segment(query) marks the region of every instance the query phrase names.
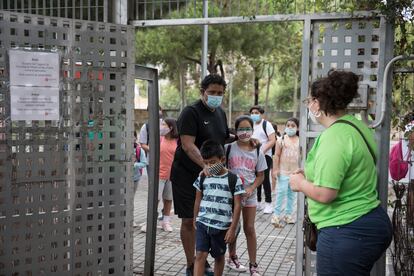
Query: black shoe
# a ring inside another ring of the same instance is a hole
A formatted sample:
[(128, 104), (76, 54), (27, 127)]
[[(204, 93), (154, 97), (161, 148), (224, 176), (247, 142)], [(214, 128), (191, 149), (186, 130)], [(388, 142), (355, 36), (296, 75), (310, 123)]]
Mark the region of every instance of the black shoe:
[(194, 266), (194, 264), (190, 265), (192, 266), (186, 268), (186, 276), (193, 276)]
[(214, 271), (206, 259), (205, 266), (205, 270), (204, 275), (207, 276), (214, 276)]

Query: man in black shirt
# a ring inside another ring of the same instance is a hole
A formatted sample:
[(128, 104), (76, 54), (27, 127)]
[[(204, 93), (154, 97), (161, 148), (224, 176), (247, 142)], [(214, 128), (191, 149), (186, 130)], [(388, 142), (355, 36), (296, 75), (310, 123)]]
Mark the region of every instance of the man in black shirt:
[(191, 105), (185, 107), (178, 118), (177, 125), (180, 137), (178, 147), (175, 154), (171, 172), (171, 179), (173, 191), (174, 207), (176, 213), (182, 220), (180, 234), (187, 261), (187, 275), (192, 275), (193, 266), (195, 251), (195, 230), (193, 226), (193, 217), (197, 215), (193, 213), (195, 194), (194, 182), (202, 170), (206, 175), (210, 175), (207, 168), (204, 164), (199, 149), (204, 141), (212, 139), (223, 145), (229, 137), (229, 131), (226, 116), (221, 107), (222, 100), (226, 86), (226, 83), (222, 77), (218, 75), (213, 74), (205, 77), (201, 84), (201, 99)]

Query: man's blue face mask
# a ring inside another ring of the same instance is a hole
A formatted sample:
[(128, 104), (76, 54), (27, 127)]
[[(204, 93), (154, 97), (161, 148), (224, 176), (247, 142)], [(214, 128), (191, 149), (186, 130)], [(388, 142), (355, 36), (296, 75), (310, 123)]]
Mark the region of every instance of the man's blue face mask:
[(222, 103), (223, 97), (224, 96), (219, 96), (207, 95), (207, 104), (209, 107), (214, 109), (220, 107)]
[(261, 120), (261, 118), (260, 114), (251, 114), (250, 116), (254, 123), (255, 121), (255, 123)]

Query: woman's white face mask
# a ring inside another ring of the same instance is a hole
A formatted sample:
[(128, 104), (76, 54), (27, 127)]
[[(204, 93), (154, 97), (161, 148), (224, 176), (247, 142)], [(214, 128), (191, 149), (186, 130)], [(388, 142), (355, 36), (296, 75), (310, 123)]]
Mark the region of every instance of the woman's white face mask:
[(313, 107), (314, 101), (312, 101), (307, 108), (308, 108), (308, 116), (314, 124), (319, 124), (318, 120), (317, 120), (321, 115), (320, 111), (313, 112), (311, 109), (312, 105)]

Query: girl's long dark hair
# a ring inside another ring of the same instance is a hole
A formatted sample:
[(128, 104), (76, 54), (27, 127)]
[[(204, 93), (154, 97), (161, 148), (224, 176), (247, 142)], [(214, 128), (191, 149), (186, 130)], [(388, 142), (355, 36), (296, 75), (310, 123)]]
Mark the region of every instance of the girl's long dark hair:
[(168, 126), (171, 130), (170, 133), (170, 137), (174, 139), (177, 139), (178, 137), (178, 132), (176, 120), (172, 118), (167, 118), (163, 120)]

